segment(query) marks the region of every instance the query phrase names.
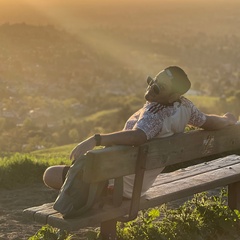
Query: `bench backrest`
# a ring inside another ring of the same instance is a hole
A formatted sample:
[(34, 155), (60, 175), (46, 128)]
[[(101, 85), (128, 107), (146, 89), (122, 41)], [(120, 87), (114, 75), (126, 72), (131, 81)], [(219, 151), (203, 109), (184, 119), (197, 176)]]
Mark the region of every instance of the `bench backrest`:
[[(240, 123), (220, 130), (212, 131), (199, 130), (186, 132), (165, 138), (153, 139), (140, 147), (147, 147), (147, 152), (146, 169), (152, 169), (167, 166), (192, 160), (224, 153), (232, 152), (240, 150)], [(139, 149), (139, 147), (123, 146), (115, 146), (102, 149), (88, 151), (86, 164), (84, 172), (84, 180), (88, 182), (98, 182), (112, 178), (116, 178), (135, 173)]]

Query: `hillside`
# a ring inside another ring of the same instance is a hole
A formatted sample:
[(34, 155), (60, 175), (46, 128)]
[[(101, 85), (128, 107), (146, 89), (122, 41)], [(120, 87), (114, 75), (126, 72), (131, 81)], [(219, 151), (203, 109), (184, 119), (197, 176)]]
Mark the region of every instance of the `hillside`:
[[(169, 65), (179, 65), (185, 69), (191, 80), (193, 89), (200, 91), (202, 95), (214, 97), (215, 104), (210, 109), (209, 104), (196, 103), (203, 111), (221, 113), (227, 111), (233, 111), (239, 114), (238, 105), (240, 97), (240, 76), (239, 67), (240, 36), (237, 30), (240, 24), (237, 1), (233, 1), (226, 6), (222, 0), (218, 5), (207, 3), (180, 5), (175, 2), (174, 7), (170, 4), (161, 5), (158, 1), (152, 1), (146, 6), (143, 2), (137, 6), (126, 2), (118, 5), (110, 5), (106, 8), (98, 8), (98, 5), (83, 5), (76, 11), (72, 10), (58, 22), (53, 21), (48, 24), (34, 24), (21, 22), (1, 23), (0, 28), (0, 152), (21, 151), (26, 152), (43, 147), (47, 148), (76, 142), (97, 131), (114, 131), (122, 128), (125, 121), (132, 112), (144, 103), (143, 94), (146, 87), (146, 75), (154, 76), (159, 70)], [(51, 19), (57, 19), (60, 9), (56, 8)]]

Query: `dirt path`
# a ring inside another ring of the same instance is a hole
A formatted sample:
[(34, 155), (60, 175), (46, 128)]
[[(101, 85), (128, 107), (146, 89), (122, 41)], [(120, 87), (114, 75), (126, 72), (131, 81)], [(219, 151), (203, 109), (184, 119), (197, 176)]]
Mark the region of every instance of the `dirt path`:
[(23, 209), (33, 206), (39, 205), (44, 203), (53, 201), (56, 197), (56, 192), (47, 188), (42, 184), (35, 184), (29, 187), (19, 188), (14, 190), (10, 190), (0, 189), (0, 240), (15, 239), (24, 240), (35, 234), (35, 232), (41, 228), (41, 225), (29, 220), (25, 219), (23, 215)]
[[(56, 198), (58, 192), (47, 188), (44, 184), (38, 183), (40, 184), (34, 184), (30, 186), (20, 188), (13, 190), (0, 189), (0, 240), (26, 240), (33, 235), (43, 226), (31, 220), (26, 219), (23, 214), (23, 210), (30, 207), (40, 205), (49, 202), (53, 202)], [(81, 240), (86, 239), (85, 233), (94, 228), (87, 228), (77, 232), (71, 233), (75, 235), (75, 239)]]

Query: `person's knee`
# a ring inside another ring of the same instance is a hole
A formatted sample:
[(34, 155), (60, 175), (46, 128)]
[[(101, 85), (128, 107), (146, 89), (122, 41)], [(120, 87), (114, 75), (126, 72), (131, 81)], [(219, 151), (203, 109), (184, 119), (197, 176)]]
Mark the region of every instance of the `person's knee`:
[(63, 169), (67, 166), (51, 166), (46, 169), (43, 175), (43, 181), (45, 185), (51, 188), (59, 190), (61, 187), (63, 183)]

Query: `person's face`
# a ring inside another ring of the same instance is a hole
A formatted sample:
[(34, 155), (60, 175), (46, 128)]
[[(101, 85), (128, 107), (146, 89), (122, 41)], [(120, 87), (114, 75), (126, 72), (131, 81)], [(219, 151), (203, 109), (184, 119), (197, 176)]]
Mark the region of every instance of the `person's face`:
[(173, 92), (172, 89), (172, 84), (171, 79), (168, 74), (164, 71), (161, 71), (154, 79), (148, 78), (147, 83), (148, 81), (148, 86), (146, 90), (145, 97), (146, 100), (150, 102), (158, 102), (163, 104), (167, 104), (170, 103), (170, 97)]

